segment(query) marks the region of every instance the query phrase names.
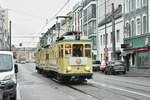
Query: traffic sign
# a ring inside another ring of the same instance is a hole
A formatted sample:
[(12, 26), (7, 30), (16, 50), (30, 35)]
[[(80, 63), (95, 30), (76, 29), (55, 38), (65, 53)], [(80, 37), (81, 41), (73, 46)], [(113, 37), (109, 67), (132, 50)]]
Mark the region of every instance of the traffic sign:
[(107, 52), (108, 52), (108, 48), (104, 48), (104, 51)]

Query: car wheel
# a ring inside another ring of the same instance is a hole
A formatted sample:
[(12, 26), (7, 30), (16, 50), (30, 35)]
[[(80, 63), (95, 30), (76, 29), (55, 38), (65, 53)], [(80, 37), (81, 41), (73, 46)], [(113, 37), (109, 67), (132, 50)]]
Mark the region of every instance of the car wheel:
[(15, 96), (10, 98), (10, 100), (18, 100), (16, 98), (16, 94)]
[(108, 73), (110, 74), (108, 75), (112, 75), (113, 74), (112, 69), (109, 69)]
[(9, 100), (9, 96), (3, 96), (3, 100)]
[(104, 73), (106, 75), (109, 73), (105, 70)]
[(123, 71), (123, 74), (126, 74), (126, 71)]

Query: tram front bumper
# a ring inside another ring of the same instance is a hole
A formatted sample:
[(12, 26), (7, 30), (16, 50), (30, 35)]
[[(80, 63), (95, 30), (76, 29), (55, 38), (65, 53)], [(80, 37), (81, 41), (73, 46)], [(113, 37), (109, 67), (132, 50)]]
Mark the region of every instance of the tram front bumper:
[(63, 73), (59, 74), (61, 78), (62, 77), (68, 78), (66, 77), (71, 78), (69, 77), (74, 78), (84, 78), (91, 79), (93, 74), (94, 73), (87, 73), (83, 74), (85, 73), (80, 74), (74, 73), (76, 74), (61, 74)]

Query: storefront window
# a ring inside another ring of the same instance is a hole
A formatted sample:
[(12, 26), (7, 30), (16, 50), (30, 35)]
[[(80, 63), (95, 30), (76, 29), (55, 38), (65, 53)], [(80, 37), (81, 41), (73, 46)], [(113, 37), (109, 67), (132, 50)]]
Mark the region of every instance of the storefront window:
[(137, 62), (138, 67), (148, 67), (148, 52), (146, 51), (144, 52), (140, 52), (138, 53)]

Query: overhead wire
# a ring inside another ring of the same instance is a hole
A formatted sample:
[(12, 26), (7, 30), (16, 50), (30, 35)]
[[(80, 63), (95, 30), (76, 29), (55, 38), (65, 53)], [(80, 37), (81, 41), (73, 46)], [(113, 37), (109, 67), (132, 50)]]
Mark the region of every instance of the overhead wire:
[(67, 3), (68, 5), (71, 0), (67, 0), (64, 4), (54, 15), (54, 16), (47, 20), (49, 21), (43, 26), (42, 27), (38, 33), (38, 34), (42, 34), (40, 33), (42, 32), (45, 27), (46, 29), (46, 27), (52, 20), (56, 19), (57, 15), (63, 10), (64, 10), (64, 9), (67, 5)]
[[(53, 20), (54, 20), (61, 11), (64, 10), (64, 9), (71, 0), (67, 0), (64, 4), (54, 15), (54, 16), (47, 20), (49, 21), (42, 27), (38, 33), (39, 35), (41, 33), (44, 28), (46, 28), (47, 25)], [(44, 17), (40, 17), (35, 15), (30, 14), (24, 11), (21, 11), (12, 9), (8, 9), (8, 10), (18, 13), (26, 15), (30, 15), (28, 16), (33, 17), (39, 19), (46, 19)], [(14, 36), (13, 38), (19, 38), (19, 36), (17, 37)], [(33, 42), (29, 42), (27, 43), (31, 43)], [(23, 38), (22, 36), (21, 38)], [(24, 38), (25, 38), (25, 37), (24, 36)], [(27, 37), (26, 36), (26, 38), (27, 38)], [(33, 40), (32, 39), (32, 41), (33, 41)]]
[(40, 34), (45, 27), (53, 20), (57, 17), (57, 16), (67, 5), (71, 0), (67, 0), (63, 6), (54, 14), (54, 16), (47, 20), (49, 21), (41, 28), (40, 32), (37, 33)]

